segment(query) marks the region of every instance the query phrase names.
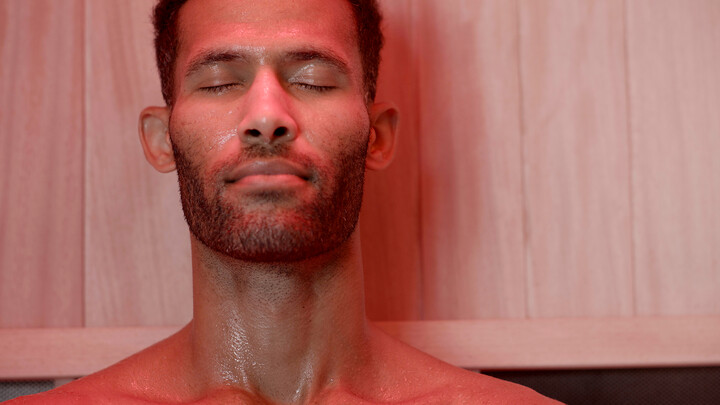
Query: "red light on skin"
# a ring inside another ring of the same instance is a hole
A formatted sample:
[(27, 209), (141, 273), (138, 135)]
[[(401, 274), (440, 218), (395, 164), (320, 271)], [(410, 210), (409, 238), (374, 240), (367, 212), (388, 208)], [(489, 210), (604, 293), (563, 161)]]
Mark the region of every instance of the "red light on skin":
[(235, 186), (258, 188), (284, 188), (299, 187), (305, 185), (307, 181), (293, 174), (257, 174), (246, 176), (232, 184)]
[(284, 159), (274, 159), (269, 161), (262, 160), (249, 162), (239, 167), (231, 172), (229, 178), (229, 182), (235, 185), (243, 187), (262, 188), (277, 188), (298, 187), (306, 184), (310, 176), (308, 171), (302, 166)]

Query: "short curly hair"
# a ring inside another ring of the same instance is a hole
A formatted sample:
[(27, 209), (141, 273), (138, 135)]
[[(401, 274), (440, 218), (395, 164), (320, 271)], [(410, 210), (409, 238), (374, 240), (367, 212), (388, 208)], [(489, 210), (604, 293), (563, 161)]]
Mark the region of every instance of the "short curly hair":
[[(153, 11), (153, 20), (155, 36), (154, 41), (157, 65), (161, 81), (161, 88), (164, 99), (168, 106), (172, 106), (174, 99), (174, 83), (173, 79), (175, 64), (179, 48), (179, 40), (178, 17), (180, 9), (188, 0), (159, 0)], [(352, 7), (355, 21), (359, 50), (361, 57), (363, 72), (363, 81), (368, 101), (374, 101), (376, 92), (376, 86), (380, 61), (380, 52), (384, 44), (384, 37), (381, 30), (382, 15), (376, 0), (348, 0)]]

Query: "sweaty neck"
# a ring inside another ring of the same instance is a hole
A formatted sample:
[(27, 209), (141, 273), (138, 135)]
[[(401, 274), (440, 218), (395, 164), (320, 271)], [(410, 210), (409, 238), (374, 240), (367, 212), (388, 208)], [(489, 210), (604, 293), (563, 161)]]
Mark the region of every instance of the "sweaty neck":
[(194, 317), (190, 327), (191, 360), (196, 377), (201, 380), (199, 391), (209, 392), (215, 389), (236, 388), (268, 400), (284, 402), (302, 402), (325, 388), (342, 383), (353, 370), (357, 371), (366, 360), (368, 341), (363, 292), (362, 265), (357, 230), (343, 245), (331, 252), (302, 262), (286, 263), (254, 263), (239, 261), (217, 253), (192, 238)]

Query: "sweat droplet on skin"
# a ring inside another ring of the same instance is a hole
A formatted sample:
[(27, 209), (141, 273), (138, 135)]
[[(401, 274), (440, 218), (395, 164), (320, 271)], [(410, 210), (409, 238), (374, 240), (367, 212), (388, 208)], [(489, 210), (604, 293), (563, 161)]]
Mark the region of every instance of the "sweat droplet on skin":
[(233, 129), (219, 135), (214, 142), (209, 144), (206, 150), (206, 152), (212, 151), (216, 148), (221, 150), (227, 143), (238, 135), (238, 129)]
[(236, 127), (235, 129), (228, 131), (219, 138), (217, 142), (217, 146), (221, 148), (222, 147), (226, 144), (232, 139), (238, 136), (238, 130)]
[(314, 144), (314, 133), (310, 130), (308, 130), (305, 135), (305, 137), (308, 143), (313, 144)]

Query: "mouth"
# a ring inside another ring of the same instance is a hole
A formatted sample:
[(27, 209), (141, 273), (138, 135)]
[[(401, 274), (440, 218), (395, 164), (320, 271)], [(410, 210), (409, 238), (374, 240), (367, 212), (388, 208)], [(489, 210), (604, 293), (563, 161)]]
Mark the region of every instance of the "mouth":
[(229, 174), (227, 182), (231, 184), (237, 183), (244, 184), (254, 184), (259, 185), (263, 184), (278, 183), (296, 182), (300, 181), (304, 182), (310, 180), (310, 174), (308, 170), (301, 166), (283, 159), (276, 159), (274, 160), (259, 160), (247, 163), (238, 167)]

